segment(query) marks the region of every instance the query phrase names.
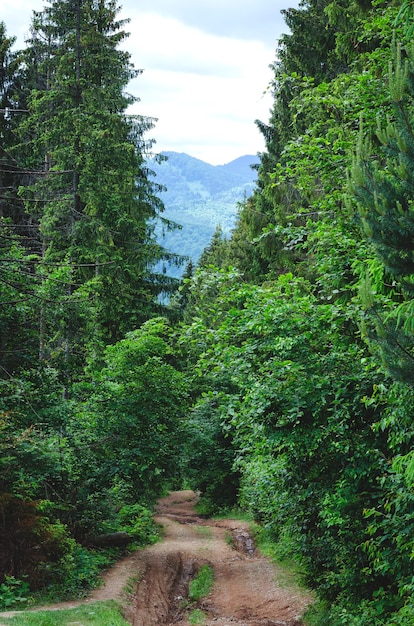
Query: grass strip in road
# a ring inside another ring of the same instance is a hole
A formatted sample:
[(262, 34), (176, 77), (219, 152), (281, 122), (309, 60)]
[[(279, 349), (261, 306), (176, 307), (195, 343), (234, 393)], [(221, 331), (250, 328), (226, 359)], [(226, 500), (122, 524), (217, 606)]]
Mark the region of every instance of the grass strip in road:
[(188, 594), (188, 602), (194, 607), (190, 612), (188, 616), (188, 620), (191, 626), (201, 626), (205, 623), (206, 615), (203, 611), (193, 606), (203, 598), (209, 595), (214, 581), (214, 573), (213, 568), (209, 565), (206, 564), (201, 566), (193, 580), (190, 582)]
[(198, 601), (202, 598), (207, 596), (210, 592), (213, 584), (214, 578), (214, 573), (212, 567), (209, 565), (202, 565), (198, 571), (194, 579), (190, 582), (189, 589), (189, 599), (194, 602)]

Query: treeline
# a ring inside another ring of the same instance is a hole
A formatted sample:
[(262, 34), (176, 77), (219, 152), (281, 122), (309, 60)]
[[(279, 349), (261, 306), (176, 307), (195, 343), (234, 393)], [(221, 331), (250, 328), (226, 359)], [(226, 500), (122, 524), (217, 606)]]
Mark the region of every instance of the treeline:
[(195, 375), (191, 387), (201, 389), (190, 422), (204, 457), (196, 457), (192, 466), (204, 479), (203, 490), (213, 503), (231, 495), (256, 515), (285, 556), (294, 556), (301, 564), (307, 584), (314, 589), (319, 600), (306, 618), (309, 624), (369, 626), (414, 624), (413, 548), (414, 508), (413, 402), (414, 398), (413, 254), (414, 248), (414, 12), (412, 2), (340, 0), (304, 0), (298, 8), (283, 12), (291, 32), (280, 40), (272, 85), (274, 101), (269, 124), (259, 123), (268, 147), (261, 156), (257, 189), (242, 207), (230, 241), (217, 235), (202, 256), (197, 274), (180, 290), (185, 302), (183, 340)]
[(128, 118), (123, 88), (132, 73), (129, 56), (116, 50), (122, 32), (113, 3), (82, 0), (57, 0), (33, 20), (32, 38), (23, 53), (11, 53), (11, 42), (2, 31), (2, 108), (8, 112), (1, 122), (1, 352), (0, 556), (2, 573), (33, 585), (57, 585), (73, 593), (103, 556), (86, 549), (95, 535), (125, 529), (141, 540), (152, 539), (147, 508), (165, 489), (186, 484), (201, 490), (210, 511), (237, 503), (252, 511), (283, 556), (295, 558), (318, 600), (306, 619), (316, 626), (408, 626), (414, 623), (413, 547), (414, 509), (413, 479), (414, 339), (413, 314), (414, 238), (414, 84), (413, 9), (411, 0), (303, 0), (299, 8), (283, 12), (291, 33), (281, 38), (274, 67), (274, 102), (269, 123), (258, 122), (266, 141), (254, 194), (242, 204), (230, 240), (218, 229), (195, 271), (191, 267), (163, 310), (157, 294), (174, 287), (151, 273), (151, 267), (167, 253), (154, 243), (154, 222), (162, 209), (143, 165), (144, 133), (150, 122)]
[[(144, 540), (154, 531), (139, 521), (144, 510), (124, 507), (150, 504), (165, 484), (164, 471), (173, 476), (178, 458), (172, 436), (179, 428), (185, 396), (184, 384), (169, 361), (170, 357), (155, 324), (135, 330), (164, 311), (160, 299), (176, 288), (175, 281), (152, 269), (161, 261), (180, 261), (157, 244), (154, 232), (157, 224), (164, 221), (158, 187), (148, 172), (147, 157), (152, 144), (145, 138), (154, 120), (125, 113), (134, 100), (125, 90), (130, 80), (138, 75), (127, 52), (118, 49), (127, 36), (115, 1), (59, 0), (34, 13), (25, 50), (16, 51), (4, 24), (0, 24), (0, 394), (0, 581), (5, 598), (14, 599), (21, 581), (34, 589), (52, 584), (68, 593), (91, 582), (91, 571), (99, 566), (103, 556), (87, 552), (84, 547), (98, 534), (127, 530), (134, 538)], [(125, 374), (129, 358), (134, 362)]]

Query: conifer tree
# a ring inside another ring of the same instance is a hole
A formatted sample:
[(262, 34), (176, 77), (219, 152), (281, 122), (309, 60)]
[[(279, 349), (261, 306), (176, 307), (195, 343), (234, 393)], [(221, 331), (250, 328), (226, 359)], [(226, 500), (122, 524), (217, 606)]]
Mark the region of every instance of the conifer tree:
[[(5, 23), (0, 22), (0, 303), (0, 379), (4, 378), (6, 386), (12, 375), (22, 367), (27, 365), (36, 354), (36, 327), (32, 320), (36, 318), (33, 294), (35, 287), (32, 270), (34, 258), (29, 255), (35, 251), (36, 241), (33, 237), (33, 227), (24, 210), (24, 205), (18, 194), (18, 189), (28, 178), (28, 172), (20, 165), (16, 152), (16, 131), (21, 117), (25, 114), (22, 89), (23, 73), (18, 53), (12, 49), (16, 39), (7, 35)], [(26, 348), (23, 354), (22, 345)]]
[(41, 243), (43, 289), (56, 289), (61, 304), (60, 315), (54, 310), (46, 314), (44, 333), (49, 339), (53, 336), (53, 348), (67, 364), (69, 358), (75, 358), (76, 367), (83, 362), (88, 354), (97, 354), (100, 345), (117, 340), (154, 313), (157, 292), (165, 286), (150, 281), (149, 267), (164, 253), (155, 243), (151, 224), (163, 209), (162, 204), (155, 194), (155, 185), (148, 180), (144, 157), (151, 144), (143, 136), (153, 125), (153, 119), (126, 114), (127, 107), (137, 100), (124, 92), (129, 80), (141, 74), (132, 66), (129, 53), (118, 49), (127, 36), (123, 28), (126, 22), (117, 20), (119, 9), (114, 0), (51, 0), (42, 12), (34, 14), (31, 35), (25, 55), (30, 92), (28, 96), (28, 114), (20, 128), (21, 141), (27, 146), (26, 159), (39, 174), (33, 182), (22, 190), (28, 212), (37, 213)]
[(376, 332), (374, 337), (381, 347), (387, 368), (398, 378), (414, 384), (414, 188), (414, 49), (409, 49), (403, 54), (399, 46), (394, 69), (390, 65), (389, 82), (390, 94), (393, 105), (393, 116), (384, 124), (379, 125), (374, 144), (361, 140), (351, 174), (351, 191), (356, 200), (362, 227), (365, 236), (373, 245), (379, 258), (387, 273), (391, 287), (388, 292), (393, 303), (388, 305), (388, 311), (383, 309), (371, 294), (367, 299), (367, 304), (376, 321)]
[(11, 112), (12, 102), (11, 89), (14, 71), (13, 66), (13, 58), (11, 48), (15, 40), (7, 36), (5, 24), (0, 21), (0, 215), (3, 216), (9, 213), (8, 203), (9, 189), (11, 176), (9, 171), (12, 167), (6, 149), (10, 142), (11, 128)]
[(24, 168), (21, 168), (15, 153), (15, 147), (16, 141), (15, 137), (18, 124), (25, 111), (23, 97), (23, 89), (22, 85), (23, 75), (19, 53), (12, 50), (16, 38), (7, 36), (6, 25), (0, 21), (0, 216), (10, 219), (20, 234), (27, 234), (22, 227), (25, 221), (23, 204), (17, 193), (19, 185), (24, 181), (25, 175)]
[(287, 251), (283, 237), (275, 228), (282, 230), (288, 222), (300, 227), (304, 220), (290, 217), (300, 212), (296, 208), (306, 207), (307, 201), (289, 180), (276, 180), (273, 173), (282, 162), (289, 142), (300, 141), (302, 136), (309, 136), (308, 120), (301, 107), (294, 108), (293, 103), (298, 103), (306, 90), (331, 80), (341, 73), (349, 71), (351, 64), (365, 48), (376, 44), (370, 41), (362, 46), (358, 39), (358, 26), (364, 16), (370, 8), (370, 3), (363, 0), (301, 0), (297, 8), (290, 8), (282, 11), (290, 33), (282, 35), (278, 42), (277, 59), (273, 66), (274, 75), (270, 86), (274, 99), (269, 122), (256, 121), (257, 125), (265, 140), (266, 150), (261, 155), (261, 163), (258, 169), (258, 185), (251, 199), (242, 207), (231, 245), (235, 265), (240, 269), (248, 281), (253, 273), (260, 282), (267, 275), (277, 275), (292, 268), (292, 265), (303, 260), (303, 253), (296, 257), (292, 250)]
[(221, 225), (218, 225), (209, 243), (203, 251), (198, 262), (198, 266), (201, 268), (205, 268), (210, 265), (221, 268), (225, 265), (228, 243), (226, 238), (224, 235)]

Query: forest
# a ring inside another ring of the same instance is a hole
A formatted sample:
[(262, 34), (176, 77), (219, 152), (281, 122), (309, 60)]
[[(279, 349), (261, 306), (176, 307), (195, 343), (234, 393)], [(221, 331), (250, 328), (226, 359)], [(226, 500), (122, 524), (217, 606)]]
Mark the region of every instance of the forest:
[(153, 269), (162, 262), (179, 264), (184, 260), (157, 244), (155, 229), (178, 227), (164, 217), (160, 190), (146, 166), (153, 119), (129, 115), (128, 82), (139, 73), (123, 48), (127, 23), (118, 19), (117, 0), (51, 0), (33, 18), (25, 49), (15, 51), (13, 34), (0, 22), (0, 582), (3, 604), (31, 592), (66, 598), (80, 593), (114, 554), (96, 548), (97, 537), (125, 531), (139, 545), (154, 540), (150, 508), (159, 496), (184, 485), (201, 491), (206, 512), (236, 505), (251, 512), (277, 547), (280, 557), (295, 560), (316, 601), (305, 620), (312, 626), (414, 626), (414, 6), (411, 0), (302, 0), (298, 8), (282, 12), (290, 32), (279, 39), (273, 70), (270, 120), (256, 122), (266, 141), (253, 194), (241, 204), (230, 238), (217, 231), (195, 267), (187, 267), (181, 282)]

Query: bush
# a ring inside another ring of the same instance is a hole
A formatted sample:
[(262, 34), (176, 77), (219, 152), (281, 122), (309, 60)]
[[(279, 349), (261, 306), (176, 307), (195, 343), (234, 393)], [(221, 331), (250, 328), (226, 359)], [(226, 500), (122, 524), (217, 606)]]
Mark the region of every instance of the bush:
[(12, 576), (5, 575), (5, 581), (0, 586), (0, 610), (7, 610), (18, 604), (26, 601), (29, 590), (29, 586), (28, 583), (16, 579)]
[(127, 532), (132, 537), (135, 543), (141, 546), (155, 543), (159, 537), (159, 533), (158, 528), (152, 517), (152, 513), (144, 506), (137, 504), (126, 505), (121, 508), (118, 515), (120, 526), (120, 530)]
[(378, 613), (374, 606), (368, 602), (364, 602), (357, 606), (346, 608), (341, 605), (331, 605), (326, 602), (320, 602), (311, 605), (305, 614), (304, 619), (306, 626), (387, 626), (385, 622), (378, 617)]
[(57, 563), (49, 562), (42, 563), (41, 575), (44, 585), (47, 589), (47, 596), (54, 600), (68, 598), (85, 594), (88, 589), (98, 585), (100, 572), (114, 561), (117, 553), (110, 550), (89, 550), (76, 543), (77, 542), (69, 537), (66, 541), (66, 552)]
[(0, 498), (0, 512), (1, 516), (0, 533), (0, 581), (6, 582), (5, 574), (10, 577), (9, 580), (26, 577), (27, 582), (32, 590), (38, 589), (44, 585), (45, 581), (44, 562), (57, 564), (70, 548), (68, 541), (69, 537), (65, 527), (59, 522), (53, 523), (39, 511), (39, 503), (19, 499), (9, 494), (1, 493)]

